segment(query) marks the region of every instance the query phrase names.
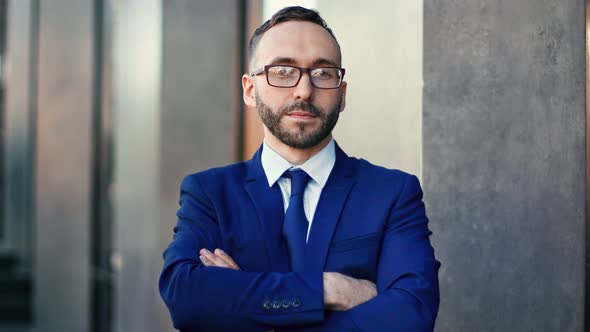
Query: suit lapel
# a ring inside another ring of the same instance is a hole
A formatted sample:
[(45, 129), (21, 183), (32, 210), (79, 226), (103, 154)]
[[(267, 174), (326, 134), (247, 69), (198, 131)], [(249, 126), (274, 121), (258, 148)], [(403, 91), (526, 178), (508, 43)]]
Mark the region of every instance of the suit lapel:
[(289, 265), (288, 254), (282, 240), (282, 227), (284, 216), (284, 209), (282, 196), (278, 183), (276, 183), (270, 188), (262, 166), (261, 159), (262, 146), (247, 164), (247, 172), (246, 181), (244, 185), (258, 216), (259, 228), (263, 235), (270, 268), (274, 271), (281, 272), (289, 270)]
[(355, 182), (356, 164), (353, 158), (349, 158), (336, 144), (336, 162), (325, 186), (322, 191), (314, 217), (311, 228), (306, 249), (305, 266), (307, 271), (323, 271), (332, 237), (336, 227), (347, 198)]

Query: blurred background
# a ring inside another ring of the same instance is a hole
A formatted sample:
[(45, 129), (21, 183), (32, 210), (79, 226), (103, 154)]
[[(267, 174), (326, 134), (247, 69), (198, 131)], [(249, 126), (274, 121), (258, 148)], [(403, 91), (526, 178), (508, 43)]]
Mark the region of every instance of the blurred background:
[(189, 173), (250, 158), (263, 137), (256, 111), (243, 107), (240, 77), (247, 69), (246, 47), (253, 30), (280, 8), (295, 4), (317, 9), (330, 25), (342, 47), (348, 90), (347, 106), (335, 130), (335, 138), (348, 154), (416, 174), (422, 181), (436, 255), (440, 261), (441, 305), (436, 330), (446, 331), (584, 331), (589, 310), (587, 212), (587, 64), (587, 6), (582, 0), (551, 0), (394, 1), (162, 0), (0, 0), (0, 332), (75, 331), (86, 332), (173, 331), (168, 313), (158, 294), (157, 283), (163, 251), (172, 238), (180, 180)]

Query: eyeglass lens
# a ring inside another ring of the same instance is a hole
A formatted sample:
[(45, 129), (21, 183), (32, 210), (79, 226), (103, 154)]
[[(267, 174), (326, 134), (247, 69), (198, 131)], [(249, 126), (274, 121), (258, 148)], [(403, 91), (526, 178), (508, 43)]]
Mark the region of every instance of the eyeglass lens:
[[(302, 72), (299, 68), (288, 66), (273, 66), (268, 68), (267, 74), (268, 82), (271, 85), (279, 87), (294, 87), (298, 82)], [(336, 68), (325, 68), (319, 67), (317, 68), (311, 68), (309, 72), (313, 86), (320, 88), (336, 88), (341, 84), (342, 76), (340, 69)]]

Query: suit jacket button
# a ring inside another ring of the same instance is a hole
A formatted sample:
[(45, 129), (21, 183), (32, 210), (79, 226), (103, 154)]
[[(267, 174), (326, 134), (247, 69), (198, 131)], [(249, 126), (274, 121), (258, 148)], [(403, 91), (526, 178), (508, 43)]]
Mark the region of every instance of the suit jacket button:
[(301, 304), (301, 302), (299, 298), (295, 298), (292, 302), (293, 303), (291, 303), (293, 307), (299, 307)]
[(265, 300), (267, 301), (264, 301), (263, 306), (264, 309), (268, 310), (272, 308), (271, 302), (269, 300)]
[(278, 301), (276, 300), (272, 302), (272, 307), (273, 309), (277, 309), (281, 308), (281, 304), (280, 301)]
[(283, 308), (289, 308), (291, 305), (291, 301), (287, 300), (288, 299), (283, 299), (281, 303)]

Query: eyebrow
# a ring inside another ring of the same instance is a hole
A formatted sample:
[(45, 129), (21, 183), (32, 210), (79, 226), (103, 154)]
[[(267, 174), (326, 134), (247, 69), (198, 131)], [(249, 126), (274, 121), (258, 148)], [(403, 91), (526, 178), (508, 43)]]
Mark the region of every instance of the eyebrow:
[[(296, 61), (292, 58), (286, 57), (277, 57), (273, 59), (272, 59), (269, 64), (282, 64), (295, 65)], [(331, 60), (324, 58), (319, 58), (313, 62), (311, 67), (315, 67), (317, 66), (324, 65), (336, 67), (339, 67), (337, 63)]]

